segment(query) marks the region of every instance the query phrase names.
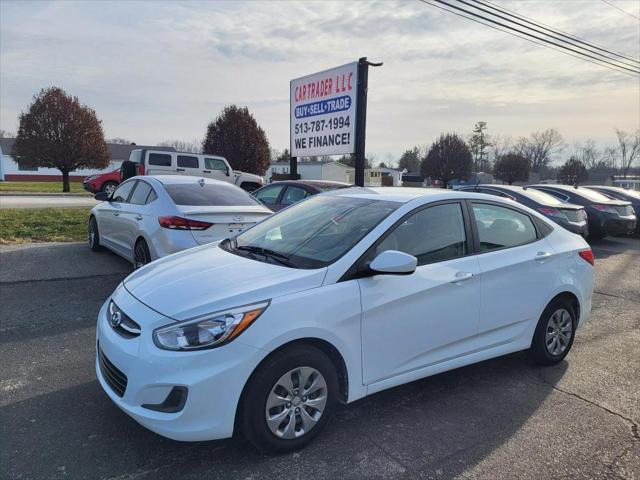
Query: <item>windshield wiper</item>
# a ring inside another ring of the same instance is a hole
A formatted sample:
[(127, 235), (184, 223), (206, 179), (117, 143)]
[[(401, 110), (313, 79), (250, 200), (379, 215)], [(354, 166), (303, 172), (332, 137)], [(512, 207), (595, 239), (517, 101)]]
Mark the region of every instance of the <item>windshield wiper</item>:
[(263, 255), (265, 257), (270, 258), (286, 266), (296, 268), (295, 263), (290, 260), (289, 256), (279, 252), (269, 249), (261, 247), (249, 245), (245, 245), (237, 246), (237, 242), (235, 247), (237, 250), (246, 251), (251, 253), (255, 253)]

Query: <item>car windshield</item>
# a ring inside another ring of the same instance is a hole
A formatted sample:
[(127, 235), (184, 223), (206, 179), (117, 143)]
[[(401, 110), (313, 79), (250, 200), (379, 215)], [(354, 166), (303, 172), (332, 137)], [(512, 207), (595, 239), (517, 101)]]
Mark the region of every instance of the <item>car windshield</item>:
[(317, 195), (297, 204), (265, 220), (239, 235), (233, 240), (226, 241), (220, 246), (226, 250), (258, 260), (283, 264), (296, 268), (321, 268), (334, 262), (348, 251), (385, 218), (398, 207), (400, 203), (377, 200), (326, 195)]
[(564, 203), (559, 199), (551, 195), (541, 191), (533, 189), (528, 188), (522, 190), (521, 193), (525, 196), (541, 204), (548, 205), (563, 205)]
[(163, 186), (176, 205), (187, 206), (250, 206), (261, 205), (251, 195), (238, 187), (223, 183), (212, 184), (201, 182), (196, 182), (187, 184), (167, 184)]

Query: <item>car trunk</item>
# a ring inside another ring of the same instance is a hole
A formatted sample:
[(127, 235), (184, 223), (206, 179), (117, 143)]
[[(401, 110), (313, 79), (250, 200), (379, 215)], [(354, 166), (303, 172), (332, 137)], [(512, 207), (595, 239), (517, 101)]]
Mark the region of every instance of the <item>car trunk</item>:
[(204, 230), (190, 230), (196, 242), (201, 245), (229, 237), (234, 236), (270, 215), (272, 212), (266, 212), (264, 207), (260, 206), (229, 207), (219, 206), (214, 206), (210, 207), (204, 206), (193, 207), (185, 206), (178, 206), (182, 216), (188, 219), (212, 223), (210, 227)]

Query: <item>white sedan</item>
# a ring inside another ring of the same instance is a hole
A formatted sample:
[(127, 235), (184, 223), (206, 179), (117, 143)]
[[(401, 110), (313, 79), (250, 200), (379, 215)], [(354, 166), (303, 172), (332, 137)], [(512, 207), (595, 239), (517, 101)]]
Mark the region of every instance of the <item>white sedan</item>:
[(110, 195), (104, 192), (97, 193), (95, 198), (102, 201), (91, 210), (88, 226), (88, 244), (92, 250), (97, 251), (105, 247), (129, 260), (138, 268), (158, 258), (193, 247), (220, 240), (237, 234), (273, 213), (243, 190), (229, 183), (201, 177), (168, 175), (164, 176), (144, 176), (134, 177), (120, 184)]
[(322, 430), (338, 402), (349, 403), (376, 392), (434, 374), (525, 349), (540, 364), (553, 364), (562, 361), (572, 346), (576, 329), (584, 324), (590, 314), (593, 284), (593, 253), (586, 242), (527, 207), (489, 195), (453, 191), (400, 188), (351, 188), (314, 196), (276, 214), (234, 238), (190, 250), (150, 264), (127, 277), (101, 308), (97, 321), (97, 376), (104, 391), (118, 406), (145, 427), (172, 439), (191, 441), (230, 437), (236, 428), (261, 450), (286, 451), (302, 447)]

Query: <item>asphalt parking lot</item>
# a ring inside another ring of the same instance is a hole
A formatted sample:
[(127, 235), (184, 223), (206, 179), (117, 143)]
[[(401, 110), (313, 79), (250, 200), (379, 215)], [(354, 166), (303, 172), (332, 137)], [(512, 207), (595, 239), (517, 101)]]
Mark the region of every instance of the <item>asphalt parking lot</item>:
[(127, 263), (110, 253), (92, 254), (84, 244), (0, 247), (0, 474), (2, 478), (118, 479), (231, 478), (245, 479), (440, 478), (489, 479), (538, 478), (640, 478), (640, 239), (614, 238), (596, 242), (596, 291), (591, 319), (579, 332), (571, 354), (559, 366), (543, 368), (533, 366), (522, 353), (488, 361), (398, 387), (340, 408), (318, 440), (300, 452), (274, 457), (261, 455), (239, 440), (184, 443), (170, 441), (145, 430), (114, 406), (98, 385), (94, 371), (95, 316), (102, 302), (131, 269)]

